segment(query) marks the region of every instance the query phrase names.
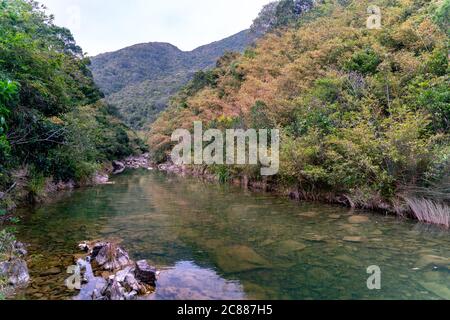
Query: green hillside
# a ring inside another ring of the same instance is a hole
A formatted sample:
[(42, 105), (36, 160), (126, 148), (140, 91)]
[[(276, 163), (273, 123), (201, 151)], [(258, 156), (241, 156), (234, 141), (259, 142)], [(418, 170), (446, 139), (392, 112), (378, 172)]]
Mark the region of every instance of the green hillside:
[[(282, 130), (281, 172), (267, 182), (273, 186), (285, 186), (297, 197), (304, 199), (320, 199), (359, 207), (384, 210), (406, 216), (415, 212), (417, 218), (427, 220), (440, 219), (433, 215), (442, 213), (448, 221), (450, 180), (450, 103), (448, 53), (449, 1), (413, 0), (381, 0), (375, 1), (319, 0), (311, 11), (274, 25), (270, 33), (242, 55), (229, 55), (223, 58), (218, 68), (208, 72), (207, 81), (195, 81), (178, 94), (169, 107), (152, 126), (150, 144), (157, 158), (164, 162), (173, 145), (169, 137), (176, 128), (192, 128), (194, 120), (202, 121), (206, 127), (229, 128), (255, 128), (276, 127)], [(259, 167), (209, 167), (210, 171), (228, 179), (235, 177), (259, 180)], [(369, 30), (365, 24), (369, 16), (368, 7), (375, 4), (381, 8), (382, 29)], [(283, 12), (278, 8), (293, 7), (294, 1), (282, 0), (270, 12)], [(270, 17), (262, 21), (273, 21)], [(424, 213), (429, 217), (417, 216)]]
[(171, 44), (163, 43), (154, 43), (140, 44), (114, 52), (100, 55), (92, 58), (91, 68), (96, 82), (106, 95), (106, 101), (116, 107), (127, 124), (134, 128), (139, 129), (152, 122), (161, 111), (165, 109), (171, 96), (181, 89), (192, 77), (196, 71), (213, 67), (217, 59), (227, 51), (234, 51), (241, 52), (257, 38), (255, 33), (246, 30), (228, 38), (198, 48), (189, 52), (183, 52)]
[(0, 190), (7, 191), (0, 193), (0, 207), (13, 207), (15, 198), (33, 199), (39, 197), (51, 183), (67, 182), (80, 183), (89, 181), (95, 172), (99, 170), (103, 162), (123, 157), (139, 151), (138, 140), (115, 115), (115, 110), (101, 102), (102, 95), (95, 85), (89, 67), (89, 61), (83, 54), (81, 48), (77, 46), (69, 30), (56, 26), (51, 18), (45, 15), (38, 3), (19, 0), (0, 0)]

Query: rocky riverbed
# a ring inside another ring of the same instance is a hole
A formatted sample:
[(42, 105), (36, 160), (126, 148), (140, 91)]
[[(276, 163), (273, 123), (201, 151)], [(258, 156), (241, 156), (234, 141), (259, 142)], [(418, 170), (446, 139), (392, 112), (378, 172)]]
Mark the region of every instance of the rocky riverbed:
[(89, 243), (85, 242), (79, 245), (80, 250), (84, 251), (86, 254), (80, 257), (79, 255), (75, 256), (76, 261), (76, 265), (68, 267), (67, 273), (72, 274), (66, 281), (66, 285), (69, 290), (79, 290), (79, 294), (73, 299), (80, 300), (135, 300), (139, 297), (149, 295), (155, 291), (157, 276), (156, 268), (150, 266), (148, 262), (144, 260), (135, 262), (131, 260), (128, 253), (116, 243), (105, 241), (97, 241)]

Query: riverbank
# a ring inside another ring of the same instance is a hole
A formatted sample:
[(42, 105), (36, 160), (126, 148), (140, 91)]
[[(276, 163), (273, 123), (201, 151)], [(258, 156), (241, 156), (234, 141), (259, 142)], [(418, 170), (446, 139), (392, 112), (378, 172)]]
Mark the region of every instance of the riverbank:
[(81, 181), (54, 182), (50, 177), (44, 180), (39, 190), (33, 188), (30, 174), (27, 168), (17, 170), (14, 174), (15, 181), (12, 186), (5, 192), (0, 194), (0, 201), (5, 205), (6, 210), (0, 211), (0, 299), (6, 297), (14, 295), (16, 290), (27, 286), (29, 279), (28, 269), (25, 257), (27, 255), (25, 245), (17, 241), (14, 235), (14, 225), (20, 222), (20, 218), (15, 217), (16, 210), (29, 205), (44, 205), (59, 199), (59, 196), (65, 192), (81, 188), (91, 187), (104, 184), (111, 184), (110, 179), (111, 175), (119, 174), (127, 169), (150, 168), (149, 153), (137, 156), (131, 156), (124, 159), (101, 164), (101, 169), (88, 179)]
[(40, 186), (36, 186), (30, 173), (28, 168), (17, 169), (13, 174), (14, 182), (10, 188), (4, 192), (0, 192), (0, 203), (4, 208), (6, 212), (4, 215), (0, 215), (0, 224), (11, 217), (16, 209), (27, 205), (44, 204), (53, 200), (62, 192), (86, 187), (90, 187), (110, 183), (110, 176), (121, 173), (127, 169), (135, 169), (152, 167), (149, 154), (147, 153), (141, 155), (128, 157), (123, 159), (102, 163), (99, 170), (89, 178), (78, 181), (68, 180), (70, 181), (54, 181), (52, 177), (43, 179)]
[(310, 191), (303, 190), (299, 187), (285, 186), (270, 178), (264, 178), (263, 180), (253, 179), (247, 175), (237, 176), (228, 176), (225, 180), (218, 174), (213, 173), (207, 166), (179, 166), (168, 162), (155, 166), (161, 171), (184, 176), (191, 176), (217, 183), (230, 183), (254, 191), (269, 192), (284, 197), (288, 197), (293, 200), (319, 202), (329, 204), (335, 204), (355, 209), (359, 209), (368, 210), (385, 214), (394, 215), (406, 219), (413, 219), (424, 223), (438, 225), (448, 229), (450, 228), (450, 207), (444, 203), (437, 203), (431, 200), (424, 198), (417, 198), (406, 194), (399, 194), (394, 198), (389, 200), (384, 198), (379, 194), (368, 195), (361, 191), (356, 191), (351, 194), (340, 194), (332, 192)]

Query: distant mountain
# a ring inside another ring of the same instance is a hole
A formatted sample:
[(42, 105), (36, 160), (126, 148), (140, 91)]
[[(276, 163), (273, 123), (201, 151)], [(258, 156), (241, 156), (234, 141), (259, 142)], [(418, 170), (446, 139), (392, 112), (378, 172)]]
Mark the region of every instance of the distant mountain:
[(168, 43), (149, 43), (136, 45), (114, 52), (102, 54), (92, 58), (91, 69), (97, 84), (105, 94), (107, 102), (117, 107), (125, 122), (133, 128), (139, 129), (153, 122), (158, 114), (166, 108), (170, 97), (188, 82), (197, 71), (214, 67), (218, 58), (228, 51), (241, 52), (256, 40), (257, 34), (249, 30), (245, 30), (230, 37), (198, 48), (192, 51), (185, 52)]

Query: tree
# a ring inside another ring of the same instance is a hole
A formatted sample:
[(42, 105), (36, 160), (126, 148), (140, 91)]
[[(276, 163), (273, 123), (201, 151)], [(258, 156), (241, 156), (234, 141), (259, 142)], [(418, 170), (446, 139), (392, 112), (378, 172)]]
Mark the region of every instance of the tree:
[(53, 17), (46, 15), (41, 5), (34, 1), (22, 0), (0, 0), (0, 165), (2, 169), (0, 173), (0, 191), (9, 182), (7, 173), (20, 166), (32, 168), (31, 172), (48, 177), (77, 180), (91, 173), (97, 162), (133, 153), (132, 142), (128, 137), (129, 131), (114, 117), (108, 113), (108, 109), (101, 103), (97, 103), (102, 96), (94, 81), (89, 68), (90, 61), (84, 55), (82, 50), (76, 43), (70, 30), (56, 26), (53, 21)]

